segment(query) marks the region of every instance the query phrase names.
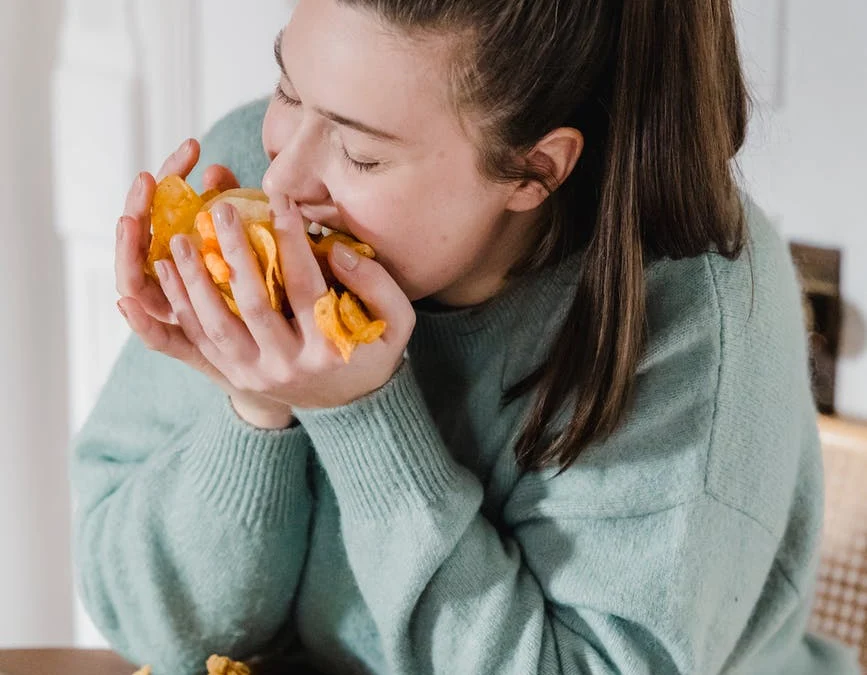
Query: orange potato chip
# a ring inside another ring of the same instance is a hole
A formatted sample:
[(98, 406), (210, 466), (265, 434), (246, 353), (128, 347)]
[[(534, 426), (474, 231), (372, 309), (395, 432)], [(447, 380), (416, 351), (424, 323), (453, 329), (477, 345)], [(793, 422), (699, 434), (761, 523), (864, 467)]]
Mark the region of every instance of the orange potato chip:
[(276, 311), (281, 311), (284, 292), (284, 282), (281, 270), (279, 266), (279, 259), (276, 241), (273, 234), (269, 228), (269, 223), (259, 222), (250, 222), (246, 227), (249, 240), (264, 273), (264, 279), (271, 303), (272, 308)]
[(226, 198), (235, 198), (258, 201), (268, 203), (269, 200), (266, 194), (260, 189), (248, 188), (234, 188), (222, 192), (209, 199), (205, 200), (203, 208), (209, 210), (217, 201), (221, 201)]
[(352, 339), (359, 343), (370, 344), (379, 339), (384, 333), (387, 325), (385, 321), (381, 320), (373, 320), (362, 329), (352, 334)]
[(339, 309), (339, 299), (333, 287), (326, 294), (317, 300), (314, 307), (314, 316), (317, 326), (327, 338), (333, 342), (340, 352), (344, 362), (348, 363), (352, 353), (357, 345), (349, 332), (340, 320)]
[(231, 273), (229, 266), (223, 258), (219, 251), (215, 251), (211, 249), (204, 249), (202, 252), (204, 265), (211, 275), (212, 279), (217, 283), (225, 283), (229, 281)]
[(208, 675), (251, 675), (251, 670), (247, 665), (241, 662), (234, 661), (227, 657), (214, 654), (207, 659), (206, 665)]
[(347, 290), (341, 296), (339, 302), (339, 312), (341, 321), (352, 335), (364, 329), (370, 324), (370, 320), (355, 296)]
[(153, 264), (156, 260), (172, 258), (169, 242), (175, 234), (192, 234), (194, 230), (194, 218), (204, 203), (199, 196), (183, 179), (176, 175), (166, 177), (157, 184), (151, 206), (151, 222), (152, 234), (147, 263), (147, 270), (155, 278)]
[(211, 188), (200, 195), (201, 200), (206, 203), (217, 197), (222, 192), (217, 188)]
[(198, 232), (205, 241), (209, 240), (218, 241), (213, 220), (209, 211), (202, 210), (196, 214), (195, 221), (195, 227)]
[[(200, 196), (179, 176), (168, 176), (157, 185), (151, 209), (152, 235), (146, 270), (155, 278), (153, 262), (163, 258), (173, 259), (169, 243), (172, 237), (178, 234), (188, 235), (202, 256), (203, 262), (231, 312), (241, 318), (229, 281), (231, 270), (222, 254), (210, 210), (216, 204), (223, 201), (232, 205), (239, 214), (258, 262), (272, 308), (291, 316), (291, 308), (287, 300), (268, 198), (262, 190), (247, 188), (238, 188), (220, 192), (216, 189), (208, 190)], [(358, 344), (372, 342), (381, 337), (386, 327), (385, 321), (370, 319), (363, 305), (355, 295), (345, 290), (339, 298), (335, 287), (342, 288), (328, 264), (328, 253), (338, 241), (352, 248), (360, 255), (370, 258), (375, 256), (373, 249), (343, 233), (337, 232), (316, 240), (308, 236), (308, 241), (329, 287), (329, 293), (318, 300), (314, 309), (317, 326), (337, 347), (347, 363)]]

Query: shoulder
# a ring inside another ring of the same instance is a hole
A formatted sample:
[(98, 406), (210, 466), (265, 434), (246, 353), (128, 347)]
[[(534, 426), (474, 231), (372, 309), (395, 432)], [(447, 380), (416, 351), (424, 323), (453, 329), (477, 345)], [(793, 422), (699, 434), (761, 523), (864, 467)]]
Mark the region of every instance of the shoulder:
[[(788, 246), (766, 214), (747, 194), (741, 195), (748, 228), (747, 246), (734, 261), (713, 253), (682, 261), (660, 261), (648, 273), (648, 317), (649, 339), (639, 390), (649, 413), (662, 413), (658, 399), (673, 401), (705, 435), (704, 453), (697, 444), (694, 491), (703, 490), (736, 510), (754, 516), (769, 531), (778, 536), (785, 526), (802, 463), (811, 463), (818, 450), (815, 413), (810, 386), (807, 341), (798, 281)], [(635, 413), (650, 423), (639, 408)]]
[(684, 260), (657, 260), (647, 269), (647, 344), (638, 369), (632, 402), (619, 428), (607, 439), (584, 450), (574, 466), (553, 479), (554, 472), (521, 479), (538, 485), (554, 509), (566, 508), (577, 517), (629, 517), (657, 512), (710, 497), (760, 522), (765, 530), (778, 534), (785, 525), (802, 455), (816, 452), (815, 415), (810, 392), (806, 346), (797, 280), (786, 245), (762, 211), (747, 196), (743, 199), (750, 231), (748, 245), (734, 261), (711, 253)]
[(201, 140), (202, 151), (199, 163), (190, 176), (189, 181), (194, 188), (201, 189), (201, 177), (205, 169), (212, 164), (221, 164), (229, 167), (234, 172), (242, 186), (259, 186), (269, 163), (262, 141), (262, 126), (269, 101), (267, 98), (257, 100), (234, 109), (218, 120), (207, 132)]

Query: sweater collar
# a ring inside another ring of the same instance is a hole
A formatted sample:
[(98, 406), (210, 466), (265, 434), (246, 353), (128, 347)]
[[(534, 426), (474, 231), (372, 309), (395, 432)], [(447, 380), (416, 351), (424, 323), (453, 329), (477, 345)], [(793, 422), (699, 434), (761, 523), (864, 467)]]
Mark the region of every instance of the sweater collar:
[(439, 353), (444, 356), (470, 356), (495, 350), (515, 331), (535, 333), (544, 331), (563, 306), (567, 309), (571, 304), (580, 266), (580, 252), (571, 255), (560, 262), (510, 280), (496, 296), (481, 304), (462, 308), (433, 308), (423, 300), (415, 303), (416, 325), (409, 347), (410, 354)]

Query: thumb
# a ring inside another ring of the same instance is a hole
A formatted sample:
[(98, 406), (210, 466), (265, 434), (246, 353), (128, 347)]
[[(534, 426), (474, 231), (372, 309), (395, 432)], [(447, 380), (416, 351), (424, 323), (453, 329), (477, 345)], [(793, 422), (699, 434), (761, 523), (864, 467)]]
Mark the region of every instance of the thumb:
[(223, 165), (213, 164), (206, 169), (202, 177), (204, 191), (213, 189), (217, 189), (222, 192), (229, 189), (240, 188), (239, 182), (232, 171)]

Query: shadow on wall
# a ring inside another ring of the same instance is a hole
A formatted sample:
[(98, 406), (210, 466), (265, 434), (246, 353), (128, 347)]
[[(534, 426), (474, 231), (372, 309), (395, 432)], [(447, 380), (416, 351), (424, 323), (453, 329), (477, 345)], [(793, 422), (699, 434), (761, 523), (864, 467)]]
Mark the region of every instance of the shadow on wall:
[(853, 304), (844, 301), (843, 306), (843, 330), (841, 338), (840, 351), (841, 358), (853, 358), (861, 356), (867, 348), (867, 325), (864, 318)]

